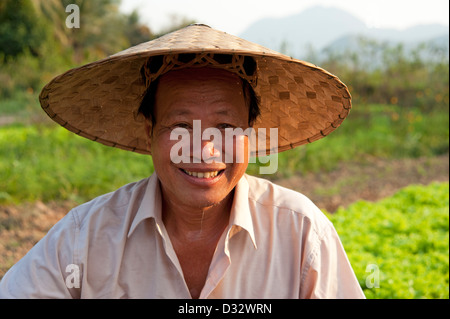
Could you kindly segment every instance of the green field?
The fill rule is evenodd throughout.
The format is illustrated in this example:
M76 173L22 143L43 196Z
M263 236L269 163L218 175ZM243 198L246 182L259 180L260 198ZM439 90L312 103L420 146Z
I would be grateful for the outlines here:
M329 216L340 236L354 270L367 298L386 299L449 298L449 183L433 183L427 186L412 185L401 190L393 196L375 203L362 201L355 203L346 209L341 209Z
M316 171L331 171L340 163L354 161L363 162L368 159L376 157L381 158L416 158L422 156L432 156L446 154L449 148L449 121L448 110L438 110L431 112L422 112L416 108L407 108L394 105L384 105L376 104L362 105L356 104L348 117L338 129L325 138L308 145L285 152L279 154L279 169L276 176L288 177L294 174ZM255 167L250 167L249 172L256 173Z
M77 136L62 128L51 126L16 126L0 127L0 203L18 203L24 201L30 201L41 200L45 202L52 200L68 200L82 201L113 190L125 184L149 176L153 170L152 162L150 157L114 149L98 144Z

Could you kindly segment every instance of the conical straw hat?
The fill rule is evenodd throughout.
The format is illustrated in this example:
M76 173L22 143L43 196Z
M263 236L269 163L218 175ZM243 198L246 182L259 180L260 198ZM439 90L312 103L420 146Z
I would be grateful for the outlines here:
M322 69L309 63L292 58L232 35L216 30L204 25L192 25L147 42L143 43L120 52L107 58L72 69L51 80L43 89L40 95L40 104L50 118L67 129L81 136L106 145L149 155L146 137L145 118L138 110L148 85L142 76L142 69L151 56L185 53L205 53L250 56L256 61L257 82L254 86L256 95L260 97L261 114L254 126L256 132L258 128L266 128L266 152L271 153L283 151L318 140L335 130L347 116L351 108L351 97L347 88L337 77ZM277 148L270 150L270 128L278 128L278 139Z

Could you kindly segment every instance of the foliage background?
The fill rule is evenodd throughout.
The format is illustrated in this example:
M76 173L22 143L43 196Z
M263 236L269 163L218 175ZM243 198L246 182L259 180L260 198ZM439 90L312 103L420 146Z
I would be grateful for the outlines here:
M69 69L107 56L193 22L175 16L171 27L157 34L140 22L138 12L124 14L118 11L119 0L1 0L0 5L0 204L8 208L0 210L0 268L6 270L21 256L12 258L11 253L26 242L35 243L39 238L30 234L21 234L27 222L39 220L38 216L31 214L17 215L5 213L27 203L45 203L67 201L80 203L151 174L153 167L149 157L113 149L81 138L55 125L40 109L38 95L42 87L55 76ZM342 126L327 138L280 154L277 173L269 178L275 180L314 173L329 174L342 163L370 165L376 159L431 158L449 153L449 66L448 49L424 43L409 51L403 45L387 43L361 38L357 50L344 52L325 52L319 55L314 52L305 57L297 57L314 63L339 76L349 87L353 100L353 110ZM359 280L368 298L448 298L448 183L425 186L412 186L378 203L362 201L328 214L340 235ZM381 288L366 289L366 266L371 263L378 265L381 271ZM80 7L81 28L66 28L67 5L73 3ZM257 175L259 162L249 166L248 173ZM340 192L328 188L325 192Z

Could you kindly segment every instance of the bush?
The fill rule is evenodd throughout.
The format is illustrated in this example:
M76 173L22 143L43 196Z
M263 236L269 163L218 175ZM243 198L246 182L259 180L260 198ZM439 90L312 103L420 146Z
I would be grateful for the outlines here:
M427 186L413 185L405 188L393 196L375 203L360 201L345 209L339 209L336 213L329 216L339 234L360 284L368 298L449 298L449 182L444 183L433 183Z
M429 111L439 108L448 111L449 97L449 69L448 46L430 41L420 44L413 48L408 48L403 44L392 44L385 42L381 42L362 37L357 39L354 47L341 51L325 50L325 57L320 60L311 56L312 62L321 66L332 73L338 75L341 80L348 85L355 104L379 103L384 104L395 104L407 108L418 108L422 111Z

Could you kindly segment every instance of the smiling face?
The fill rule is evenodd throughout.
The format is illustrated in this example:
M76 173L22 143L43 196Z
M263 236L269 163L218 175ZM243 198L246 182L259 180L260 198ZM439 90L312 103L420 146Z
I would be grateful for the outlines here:
M160 78L156 95L154 115L156 120L151 137L151 149L154 167L160 181L164 199L180 207L187 207L203 209L221 203L232 191L245 172L248 165L248 159L245 155L242 163L228 163L224 160L226 153L225 142L214 145L214 139L198 142L204 154L222 158L222 161L205 160L205 155L200 159L195 157L194 143L192 139L193 135L195 120L200 120L202 133L206 128L215 128L219 130L224 138L226 128L241 128L245 130L248 126L248 109L243 92L241 78L225 70L224 69L186 69L169 72ZM190 163L174 163L171 159L171 150L178 141L170 139L171 132L178 128L185 128L190 134ZM236 147L244 146L244 154L247 154L248 144L248 139L245 135L233 138L233 158L236 158Z

